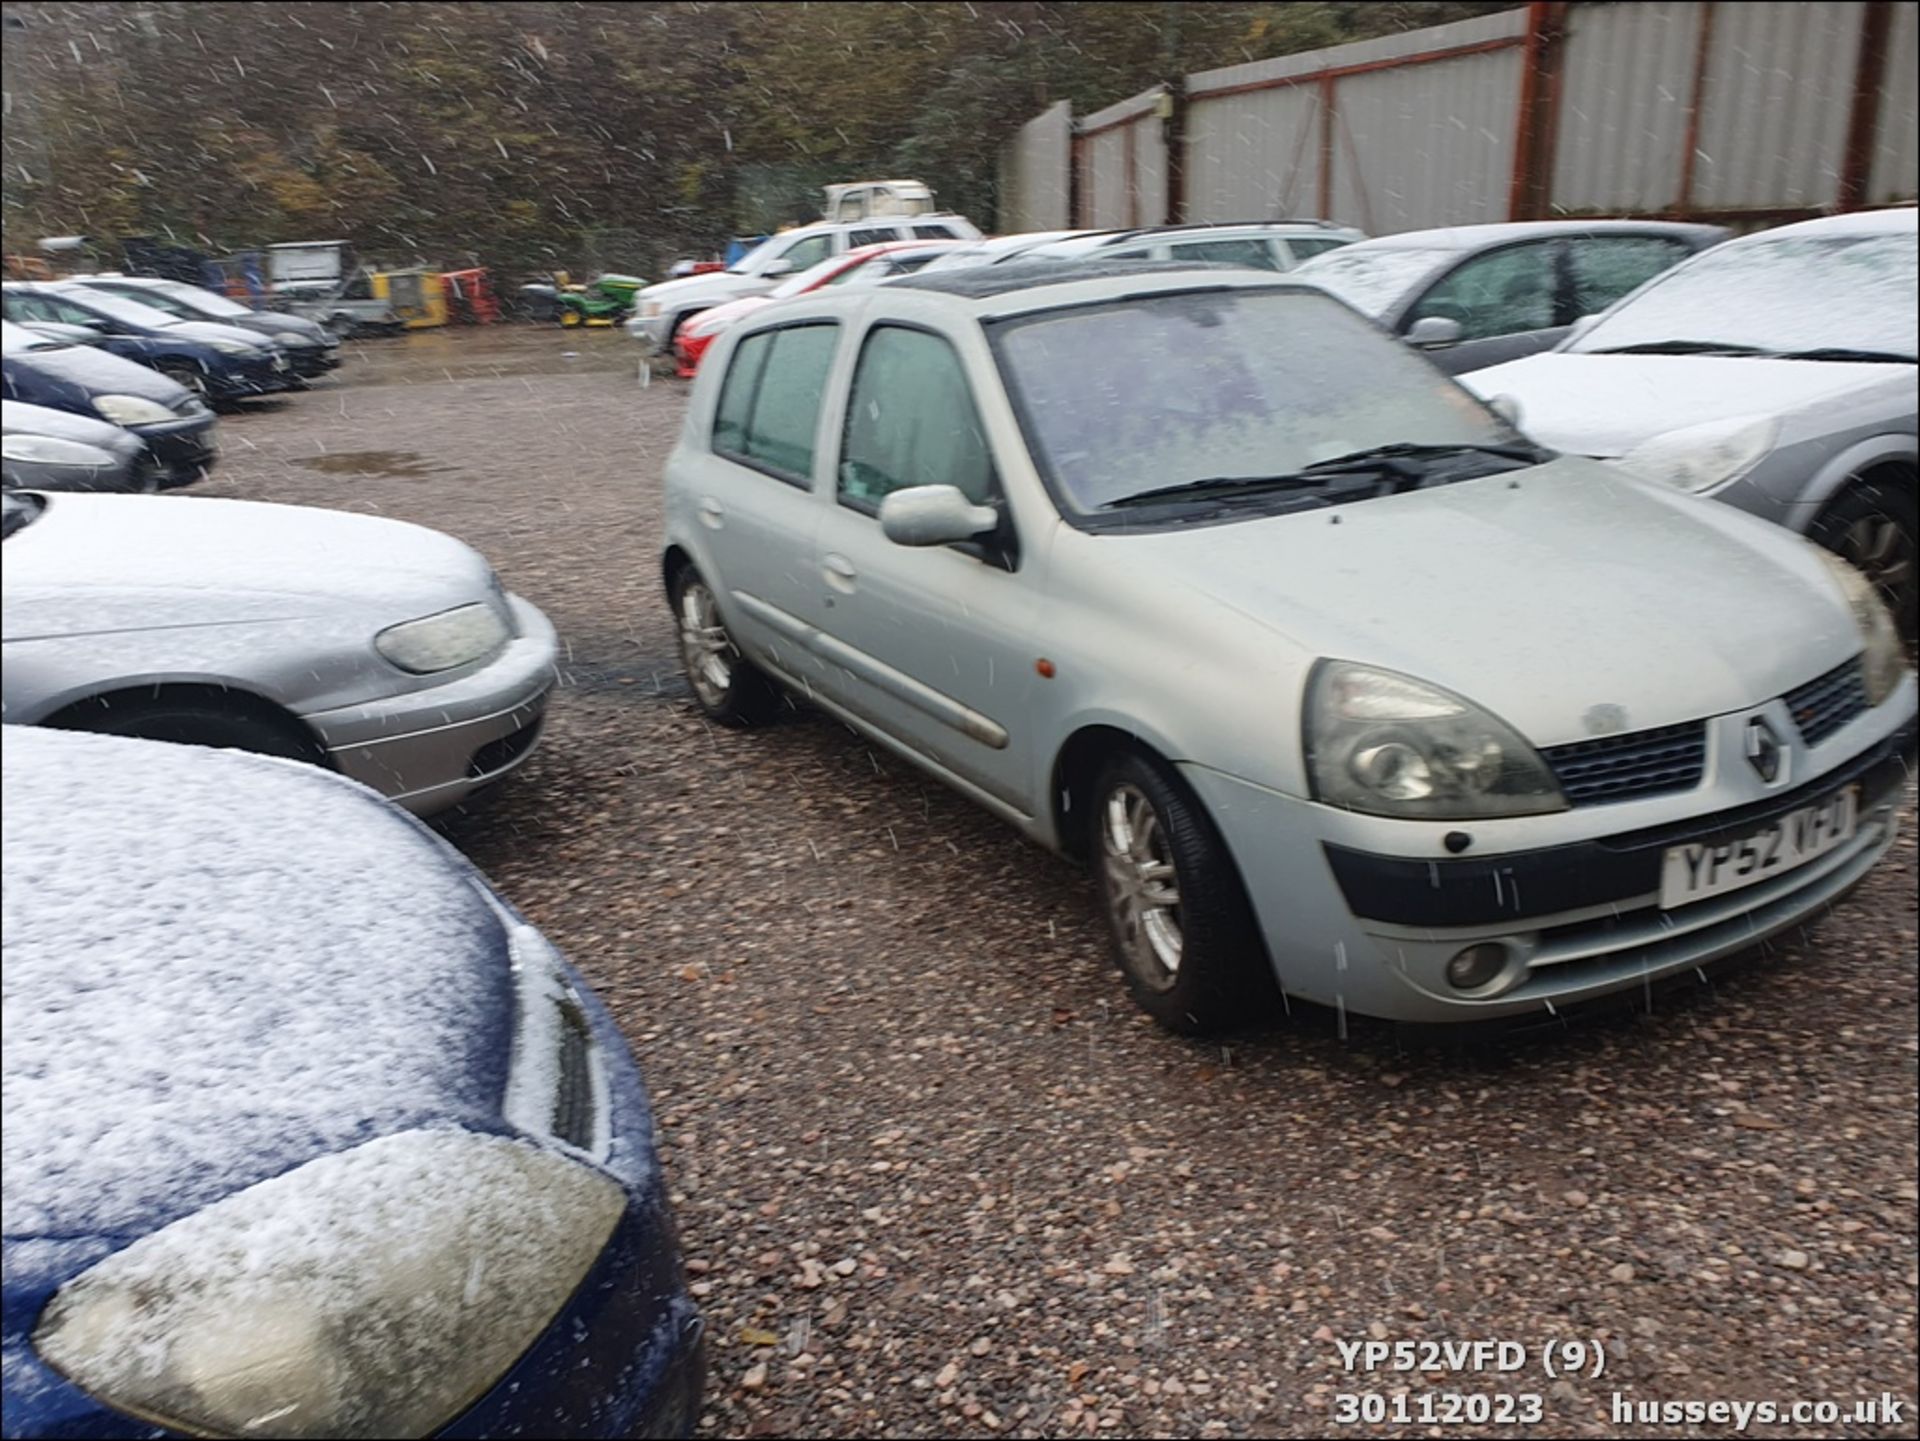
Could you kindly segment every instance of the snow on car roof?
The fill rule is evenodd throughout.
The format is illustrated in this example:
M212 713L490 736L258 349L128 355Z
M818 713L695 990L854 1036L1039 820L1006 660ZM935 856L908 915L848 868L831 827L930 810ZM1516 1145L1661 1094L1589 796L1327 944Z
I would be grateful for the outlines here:
M999 265L937 272L925 271L891 280L888 288L932 291L969 299L985 299L1032 288L1137 275L1154 278L1201 272L1245 279L1249 273L1242 267L1185 261L1142 259L1106 259L1090 257L1084 260L1070 259L1029 261L1015 260ZM1273 276L1262 276L1266 281L1278 280Z
M1611 233L1648 234L1669 234L1681 237L1705 237L1715 232L1716 227L1671 221L1568 218L1560 220L1490 223L1402 232L1361 240L1341 249L1345 255L1391 249L1468 250L1527 239L1577 235L1601 235Z
M1920 210L1911 205L1852 212L1827 216L1761 231L1741 238L1741 243L1785 236L1845 236L1914 233L1920 232Z
M111 1236L147 1230L316 1156L438 1120L497 1127L510 1050L511 994L504 933L492 907L440 841L368 790L309 765L156 742L9 725L4 749L3 944L0 1021L6 1035L0 1155L6 1182L0 1217L6 1236Z

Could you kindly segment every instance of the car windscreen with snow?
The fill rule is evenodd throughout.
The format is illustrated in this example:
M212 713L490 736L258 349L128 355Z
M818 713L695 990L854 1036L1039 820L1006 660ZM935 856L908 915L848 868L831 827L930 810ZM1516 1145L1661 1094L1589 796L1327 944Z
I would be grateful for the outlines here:
M1912 361L1920 351L1920 250L1909 233L1792 235L1740 242L1705 252L1622 303L1566 348L1575 353L1749 354L1791 358L1850 360L1881 358Z
M1033 454L1066 514L1085 517L1163 503L1247 504L1247 511L1363 498L1381 489L1380 465L1367 459L1390 447L1421 467L1420 482L1465 478L1525 457L1525 443L1481 403L1412 352L1387 343L1368 322L1312 290L1185 291L1028 314L991 325L992 340Z

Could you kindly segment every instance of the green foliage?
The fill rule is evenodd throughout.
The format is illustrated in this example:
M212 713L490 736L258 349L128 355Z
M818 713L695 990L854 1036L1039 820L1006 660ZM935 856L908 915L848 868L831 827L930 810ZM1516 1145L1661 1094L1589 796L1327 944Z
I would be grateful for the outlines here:
M1391 1L1285 4L1019 3L1015 0L831 3L367 3L333 0L297 5L107 1L9 5L6 84L14 103L4 142L7 249L26 248L41 234L162 234L216 252L285 240L351 238L368 257L392 263L489 264L507 271L583 265L592 234L636 236L627 264L660 273L675 255L816 214L820 186L830 181L910 174L932 183L944 203L992 224L998 149L1024 120L1063 97L1083 115L1177 74L1481 14L1504 5Z

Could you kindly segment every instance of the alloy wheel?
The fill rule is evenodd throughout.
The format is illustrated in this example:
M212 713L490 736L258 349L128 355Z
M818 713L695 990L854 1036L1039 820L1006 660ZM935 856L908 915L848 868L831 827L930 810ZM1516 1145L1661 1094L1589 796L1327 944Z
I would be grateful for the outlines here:
M734 678L734 666L739 654L720 618L710 589L700 579L689 579L682 588L679 606L679 631L683 665L700 701L711 710L725 706Z
M1876 586L1896 615L1909 598L1916 558L1913 539L1894 518L1883 515L1870 515L1854 520L1839 538L1836 551Z
M1148 797L1132 784L1124 782L1111 788L1104 800L1101 830L1104 887L1118 938L1138 977L1170 986L1179 973L1183 947L1178 879L1165 827Z

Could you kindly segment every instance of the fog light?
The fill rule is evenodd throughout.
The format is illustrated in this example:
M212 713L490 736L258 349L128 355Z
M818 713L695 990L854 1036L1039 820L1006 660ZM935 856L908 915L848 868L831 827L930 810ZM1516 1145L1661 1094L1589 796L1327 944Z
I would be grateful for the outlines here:
M1463 949L1450 959L1446 966L1446 979L1453 988L1465 991L1480 990L1495 981L1507 965L1507 952L1505 947L1496 943L1481 943Z

